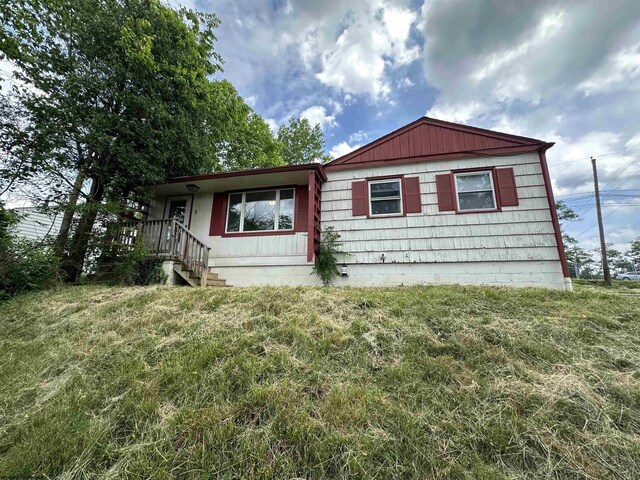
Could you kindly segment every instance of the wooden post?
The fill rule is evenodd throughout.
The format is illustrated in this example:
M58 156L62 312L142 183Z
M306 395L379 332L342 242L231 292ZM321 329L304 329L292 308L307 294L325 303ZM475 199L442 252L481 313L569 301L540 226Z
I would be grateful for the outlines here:
M170 234L169 241L169 256L171 259L174 255L175 239L175 218L170 219L170 226L169 230Z
M604 229L601 208L596 161L595 157L591 157L594 181L594 187L596 204L596 208L599 230L601 253L603 272L605 285L610 286L612 284L607 255Z
M316 187L316 177L315 170L311 170L308 174L308 213L307 211L308 219L307 260L308 263L314 260L315 240L315 207L316 197L315 193Z

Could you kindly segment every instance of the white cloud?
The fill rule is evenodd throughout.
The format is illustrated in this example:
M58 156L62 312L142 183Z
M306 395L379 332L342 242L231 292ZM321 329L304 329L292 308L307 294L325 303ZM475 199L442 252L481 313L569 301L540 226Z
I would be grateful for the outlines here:
M417 19L416 13L407 8L400 7L395 2L378 0L373 2L364 2L351 5L339 21L346 25L337 38L332 37L336 24L320 24L325 28L313 28L306 30L300 39L299 51L307 66L318 65L319 70L315 75L320 82L343 93L355 95L364 94L376 99L386 98L391 91L389 74L396 68L410 64L420 57L419 47L410 44L410 31Z
M275 119L271 118L265 118L264 120L265 122L269 127L272 132L276 132L278 129L278 123Z
M425 38L424 63L427 82L441 92L431 110L454 121L497 116L513 107L530 108L554 106L557 112L564 113L563 105L573 106L584 93L592 94L637 89L640 84L640 31L637 27L637 17L640 12L640 3L627 4L627 8L612 13L611 7L597 0L574 2L551 0L506 5L488 0L480 0L474 3L444 0L431 0L423 5L420 27Z
M475 117L486 110L486 105L482 102L473 100L466 103L449 103L436 105L427 111L426 115L430 117L453 122L459 122L464 123Z
M626 142L625 147L628 149L634 149L640 148L640 131Z
M308 108L301 112L300 116L307 119L312 126L318 124L323 130L337 125L334 115L329 115L325 107L323 106L315 105Z
M401 88L409 88L413 86L414 86L414 82L412 81L407 77L404 77L398 81L398 86Z
M583 90L587 95L604 92L613 91L622 88L638 88L640 85L640 42L632 48L625 48L609 56L605 62L590 78L579 85L579 88Z
M256 95L252 95L250 96L245 98L245 102L251 107L254 108L257 100L257 96Z
M369 137L368 133L363 130L359 130L349 136L349 142L354 143L361 143L367 141Z
M346 142L341 142L341 143L334 145L331 149L329 153L330 157L334 159L340 157L349 153L354 150L361 147L361 145L350 145Z

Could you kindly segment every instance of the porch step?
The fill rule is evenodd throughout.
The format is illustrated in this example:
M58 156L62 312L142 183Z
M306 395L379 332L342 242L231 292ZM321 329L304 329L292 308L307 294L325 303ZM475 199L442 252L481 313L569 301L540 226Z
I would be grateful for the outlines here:
M189 285L193 287L201 286L199 280L192 276L190 271L183 268L184 266L181 264L174 264L174 272L181 278Z
M174 267L174 271L192 287L199 287L202 285L200 277L193 275L192 271L185 268L184 264L176 264ZM211 287L229 287L224 279L221 279L217 273L213 273L210 266L207 272L206 286Z

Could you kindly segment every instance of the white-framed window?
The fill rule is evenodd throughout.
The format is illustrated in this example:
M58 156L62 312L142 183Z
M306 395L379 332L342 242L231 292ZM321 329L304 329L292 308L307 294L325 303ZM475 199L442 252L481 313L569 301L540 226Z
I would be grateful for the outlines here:
M386 216L402 214L403 210L402 199L402 183L400 178L395 179L373 180L368 181L369 195L369 214L372 216Z
M492 171L479 171L477 172L466 172L454 174L455 178L456 200L459 211L473 211L492 210L496 209L496 202Z
M226 233L293 230L294 226L295 197L293 188L285 188L260 191L253 191L233 193L229 193L226 223Z

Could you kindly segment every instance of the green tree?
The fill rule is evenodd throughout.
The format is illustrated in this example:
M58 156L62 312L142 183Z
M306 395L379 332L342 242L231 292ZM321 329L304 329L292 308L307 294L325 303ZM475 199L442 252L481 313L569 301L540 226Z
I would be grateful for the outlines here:
M19 139L12 147L12 161L25 164L25 171L34 173L55 172L54 178L69 191L67 210L73 214L81 206L74 233L64 232L60 242L66 253L69 279L75 280L81 271L89 239L99 211L109 202L121 203L142 192L144 186L164 182L167 177L215 170L219 168L216 146L224 134L223 122L215 122L216 88L206 77L220 70L221 59L213 50L218 19L212 14L197 13L186 9L175 11L156 0L15 0L0 5L0 51L17 66L23 86L11 92L12 102L23 111L25 120Z
M577 248L578 240L566 233L565 226L567 222L579 221L580 219L579 215L570 207L564 202L558 200L555 205L561 230L565 253L565 256L569 259L570 254L576 254L573 249Z
M640 236L634 240L630 242L630 248L627 255L630 260L637 269L640 269Z
M568 263L571 277L580 278L588 278L589 272L593 271L594 263L593 255L577 245L573 245L565 245L565 252Z
M607 245L607 258L610 268L614 269L619 272L630 270L633 266L630 261L624 253Z
M324 154L325 146L325 141L324 134L319 124L312 126L306 118L292 117L287 123L280 126L277 133L277 139L282 145L282 157L285 163L293 165L298 164L312 163L318 161L325 162L330 159Z
M235 170L285 165L282 159L281 145L274 137L266 122L248 106L229 81L218 81L213 83L216 100L213 105L214 111L213 117L221 120L223 132L220 139L216 144L216 154L219 166L222 170Z

